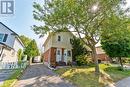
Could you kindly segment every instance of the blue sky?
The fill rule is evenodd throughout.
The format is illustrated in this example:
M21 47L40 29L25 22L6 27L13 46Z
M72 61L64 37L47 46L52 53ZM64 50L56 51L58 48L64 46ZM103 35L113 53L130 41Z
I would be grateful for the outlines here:
M32 30L31 31L31 26L35 24L39 24L33 19L32 10L33 12L33 8L32 6L34 1L45 1L43 0L15 0L15 12L14 16L10 16L8 17L9 16L3 17L3 16L1 17L0 15L0 21L4 23L6 25L11 29L20 35L24 35L29 37L33 39L33 38L36 39L37 43L38 41L38 45L44 44L43 43L46 37L41 39L39 39L37 35L36 36ZM128 1L128 5L126 6L130 6L130 0L126 0Z
M15 0L15 12L14 16L7 16L3 17L5 16L0 17L0 21L2 22L17 33L19 34L23 34L32 37L30 38L35 38L36 36L32 30L31 31L30 25L31 27L34 23L35 25L35 22L32 15L33 7L32 8L33 0Z

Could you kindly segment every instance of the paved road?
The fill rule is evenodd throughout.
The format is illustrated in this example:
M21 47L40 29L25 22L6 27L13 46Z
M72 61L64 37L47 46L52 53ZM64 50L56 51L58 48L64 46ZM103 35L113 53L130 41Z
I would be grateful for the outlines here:
M130 87L130 77L129 77L127 78L126 78L122 80L120 80L120 81L116 83L115 87Z
M118 83L112 84L111 84L108 86L106 87L130 87L130 77L126 78L117 82Z
M32 65L29 67L27 69L21 78L16 84L15 87L75 87L66 81L62 79L50 70L47 68L42 64L38 64L36 65Z

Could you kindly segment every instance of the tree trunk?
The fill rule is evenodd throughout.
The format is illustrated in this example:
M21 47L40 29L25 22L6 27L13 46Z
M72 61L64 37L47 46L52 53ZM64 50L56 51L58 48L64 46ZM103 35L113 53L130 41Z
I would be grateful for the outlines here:
M33 64L32 63L32 57L30 57L29 61L29 65Z
M121 57L119 57L119 61L121 66L122 71L123 69L123 65Z
M93 46L92 52L92 56L94 60L95 66L95 73L98 74L100 73L98 61L96 50L95 46Z

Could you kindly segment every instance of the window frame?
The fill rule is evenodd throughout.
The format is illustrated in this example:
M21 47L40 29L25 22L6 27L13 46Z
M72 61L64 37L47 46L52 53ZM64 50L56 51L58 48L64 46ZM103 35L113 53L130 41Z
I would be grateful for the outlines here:
M2 39L0 39L0 43L1 41L2 43L5 36L5 34L1 33L0 34L1 35L3 35ZM0 38L1 38L1 37L0 36Z
M58 37L57 41L60 42L61 42L61 36L59 34Z
M57 55L60 55L61 54L59 49L58 51L57 49Z
M70 55L72 55L70 50L67 51L67 56L70 57L72 56Z

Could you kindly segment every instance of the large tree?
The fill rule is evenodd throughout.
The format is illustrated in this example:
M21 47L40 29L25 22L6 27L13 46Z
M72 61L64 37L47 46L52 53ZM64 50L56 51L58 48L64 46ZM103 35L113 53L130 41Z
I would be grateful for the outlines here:
M112 23L110 23L109 20L104 23L106 24L105 28L102 33L101 38L101 43L102 47L109 56L115 58L119 58L119 61L121 65L121 66L123 70L122 58L127 57L129 57L130 55L130 28L128 26L130 22L129 19L123 17L115 16L111 16L114 17L110 20L114 22Z
M44 25L42 26L37 26L35 25L34 24L33 29L37 35L38 34L41 36L47 33L48 32L55 32L58 30L63 30L67 29L68 30L72 30L77 33L82 42L90 48L92 52L92 58L94 59L95 65L95 69L96 73L99 73L99 68L98 61L96 53L95 45L99 42L100 38L100 33L102 29L105 25L103 23L107 18L111 16L111 14L115 14L121 9L118 7L122 6L119 4L124 4L123 1L125 0L45 0L43 5L39 5L41 4L35 2L33 6L35 10L34 11L34 19L35 19L44 23ZM84 36L84 38L81 37Z

